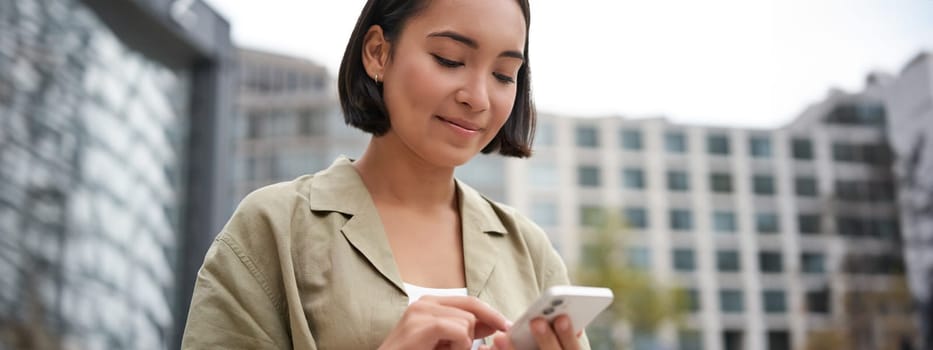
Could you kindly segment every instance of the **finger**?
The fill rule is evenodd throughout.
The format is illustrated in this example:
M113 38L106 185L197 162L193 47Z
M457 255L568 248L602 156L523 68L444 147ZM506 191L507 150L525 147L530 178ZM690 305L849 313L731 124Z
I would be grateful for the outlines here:
M508 333L498 332L493 338L494 349L499 350L514 350L511 340Z
M438 304L434 304L426 311L436 318L443 318L452 320L461 323L467 331L468 336L472 339L485 337L493 331L485 331L486 334L477 334L476 329L479 327L484 329L488 329L488 326L484 326L480 327L475 315L469 312L453 307Z
M576 336L575 336L572 323L568 316L563 315L554 320L553 328L564 350L574 350L579 348L579 343Z
M560 343L546 319L542 318L537 318L531 321L530 325L533 337L538 345L539 349L545 350L550 349L561 349Z
M500 313L488 305L477 298L470 296L449 296L447 297L435 297L428 299L443 305L453 307L472 313L476 318L476 323L481 324L486 327L477 327L475 337L484 337L489 335L496 331L506 331L510 327L511 323Z
M433 336L434 341L430 343L437 345L444 344L449 346L452 349L469 349L472 345L473 339L468 334L468 330L465 324L460 319L442 318L436 318L432 327L425 327L424 330L431 333L427 336Z

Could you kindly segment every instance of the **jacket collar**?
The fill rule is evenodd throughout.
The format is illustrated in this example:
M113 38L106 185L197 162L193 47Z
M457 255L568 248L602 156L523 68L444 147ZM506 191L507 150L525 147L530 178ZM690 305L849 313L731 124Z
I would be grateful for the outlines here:
M309 210L339 212L350 217L340 230L348 241L367 258L370 264L404 293L404 287L380 218L370 195L359 175L353 167L349 159L341 156L328 168L315 174L308 192ZM508 232L490 202L473 189L460 181L456 181L460 208L464 263L468 293L477 297L484 288L495 264L497 254L493 236L508 234Z

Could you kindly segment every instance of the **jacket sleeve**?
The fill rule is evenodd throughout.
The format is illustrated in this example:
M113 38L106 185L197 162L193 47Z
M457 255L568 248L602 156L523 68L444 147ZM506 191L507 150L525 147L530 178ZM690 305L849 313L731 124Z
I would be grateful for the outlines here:
M534 237L539 238L533 240L532 249L537 257L537 263L540 267L537 270L540 277L540 283L539 287L541 292L549 287L559 285L571 285L568 270L562 258L554 248L544 231L538 226L530 220L518 214L517 219L526 230ZM585 332L579 337L581 349L590 350L590 345Z
M181 349L286 349L291 347L286 316L281 300L268 280L257 267L255 261L249 257L238 243L229 235L221 233L209 248L203 265L198 274L194 290L182 341Z

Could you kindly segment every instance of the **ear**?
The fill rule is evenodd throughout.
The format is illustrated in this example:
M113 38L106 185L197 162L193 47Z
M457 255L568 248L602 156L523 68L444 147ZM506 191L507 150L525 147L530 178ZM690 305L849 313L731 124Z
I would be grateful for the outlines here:
M362 62L366 71L370 78L375 78L377 74L380 81L384 80L384 70L389 57L389 49L390 43L385 39L383 29L378 25L372 25L364 36L362 52Z

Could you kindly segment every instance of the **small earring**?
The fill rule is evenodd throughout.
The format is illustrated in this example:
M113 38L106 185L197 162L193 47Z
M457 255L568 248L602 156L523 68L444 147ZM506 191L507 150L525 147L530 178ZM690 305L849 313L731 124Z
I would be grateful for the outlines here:
M379 76L378 74L374 74L374 78L373 78L376 83L379 83Z

